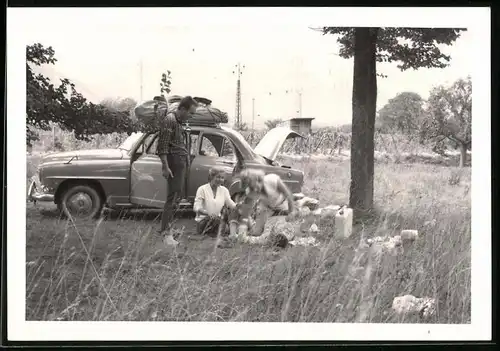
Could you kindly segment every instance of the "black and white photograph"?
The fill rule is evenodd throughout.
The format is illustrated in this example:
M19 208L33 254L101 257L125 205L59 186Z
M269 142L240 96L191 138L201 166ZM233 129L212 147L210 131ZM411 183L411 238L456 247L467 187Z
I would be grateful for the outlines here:
M119 8L7 8L7 239L8 339L13 341L132 340L179 341L296 340L490 340L491 336L491 110L490 11L489 7L306 8Z

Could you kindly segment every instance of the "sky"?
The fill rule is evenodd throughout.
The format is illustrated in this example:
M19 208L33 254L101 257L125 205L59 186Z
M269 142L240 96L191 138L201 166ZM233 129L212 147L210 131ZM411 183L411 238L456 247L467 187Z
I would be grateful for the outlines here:
M353 60L338 57L338 47L335 37L312 30L305 25L288 23L258 25L212 24L168 24L138 16L137 20L130 23L107 21L81 21L76 12L71 14L54 11L39 17L40 25L31 22L25 33L28 43L38 42L54 48L57 61L56 65L43 67L41 71L52 79L65 77L75 82L80 92L91 101L98 102L105 98L128 97L141 100L141 61L142 65L142 100L149 99L159 94L161 72L172 71L172 94L203 96L211 99L214 106L228 112L231 122L235 115L237 74L233 73L238 62L242 65L241 86L242 119L251 126L253 115L256 128L263 126L265 120L277 118L314 117L313 126L350 124ZM378 80L378 109L399 92L413 91L426 98L432 86L451 83L472 73L470 49L472 42L471 32L464 32L456 43L442 50L453 57L449 67L442 69L423 69L400 72L395 63L378 65L378 72L389 76ZM45 23L61 23L63 16L65 25L41 25Z

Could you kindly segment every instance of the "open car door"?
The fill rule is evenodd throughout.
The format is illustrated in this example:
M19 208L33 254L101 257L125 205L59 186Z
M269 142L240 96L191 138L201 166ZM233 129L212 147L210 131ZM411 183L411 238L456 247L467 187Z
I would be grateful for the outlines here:
M166 200L167 192L167 182L162 173L162 166L160 158L156 153L158 140L157 134L151 134L145 138L143 143L135 160L131 166L131 182L130 201L132 204L154 208L163 208ZM196 144L196 133L190 136L190 145ZM181 203L181 207L188 204ZM189 173L187 172L185 182ZM191 154L191 159L194 157Z
M133 162L131 166L131 182L130 201L132 204L154 208L163 208L166 198L166 180L162 174L162 167L160 158L156 154L157 134L151 134L144 139L143 144L139 147L138 154Z

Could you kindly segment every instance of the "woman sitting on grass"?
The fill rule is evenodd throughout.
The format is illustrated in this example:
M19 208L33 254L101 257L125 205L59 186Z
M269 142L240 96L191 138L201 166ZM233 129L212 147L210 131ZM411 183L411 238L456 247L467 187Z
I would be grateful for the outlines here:
M215 238L219 232L225 232L226 212L222 210L226 207L230 210L236 209L236 205L230 196L229 190L223 186L224 182L224 170L217 168L210 168L208 176L208 182L197 189L193 210L196 214L195 220L197 223L197 232L201 235L207 235Z

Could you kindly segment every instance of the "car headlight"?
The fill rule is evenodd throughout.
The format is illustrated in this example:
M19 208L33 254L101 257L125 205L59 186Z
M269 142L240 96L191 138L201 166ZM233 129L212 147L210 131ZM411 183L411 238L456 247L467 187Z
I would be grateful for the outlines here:
M36 189L39 190L40 190L42 185L41 178L39 172L38 172L30 179L33 181L34 181Z
M43 178L44 171L43 167L38 167L37 172L37 173L33 178L34 182L35 180L36 187L38 191L42 191L44 190L44 186L43 184L44 176Z

